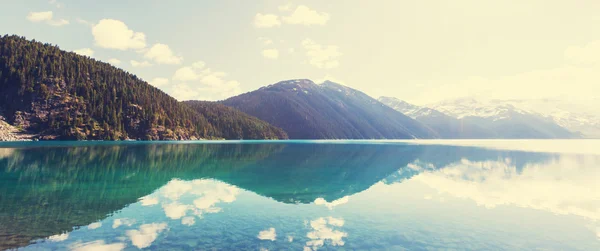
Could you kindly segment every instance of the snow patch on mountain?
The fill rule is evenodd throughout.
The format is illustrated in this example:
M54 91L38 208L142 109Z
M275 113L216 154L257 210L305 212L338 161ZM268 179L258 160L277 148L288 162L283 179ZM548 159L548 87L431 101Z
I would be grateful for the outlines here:
M497 100L491 100L487 101L481 100L477 100L473 98L460 98L462 99L457 99L445 101L431 105L432 108L459 119L467 117L478 117L491 119L495 121L499 120L510 119L513 113L522 114L533 113L517 107L512 104Z
M378 101L392 108L397 111L401 112L401 113L414 119L419 119L417 118L421 117L429 116L438 111L436 111L427 107L423 107L411 104L399 99L391 97L379 97Z

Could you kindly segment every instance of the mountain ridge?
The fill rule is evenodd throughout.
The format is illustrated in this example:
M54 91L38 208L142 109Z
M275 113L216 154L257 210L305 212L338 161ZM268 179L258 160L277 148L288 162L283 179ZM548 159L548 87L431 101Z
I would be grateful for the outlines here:
M446 138L460 138L461 132L467 131L466 138L508 138L512 139L535 138L576 138L581 137L579 133L570 131L560 126L550 119L540 114L528 111L507 103L502 103L482 102L472 98L465 98L443 101L426 107L416 106L395 98L381 97L380 101L399 111L408 113L418 120L438 130L449 129L455 128L454 132L450 129L447 134L441 133ZM455 129L460 127L460 132Z
M360 91L329 81L319 84L307 79L293 79L279 82L221 101L223 104L234 107L246 113L266 121L285 130L292 139L374 139L395 138L400 139L423 138L433 138L437 137L435 132L418 122L386 106Z

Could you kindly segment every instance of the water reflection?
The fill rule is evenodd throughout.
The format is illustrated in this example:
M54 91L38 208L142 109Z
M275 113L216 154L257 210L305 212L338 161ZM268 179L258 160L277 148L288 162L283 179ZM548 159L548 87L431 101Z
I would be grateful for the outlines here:
M421 167L429 170L413 177L415 181L421 182L445 195L473 200L476 204L488 208L493 208L503 205L513 205L521 207L547 211L557 214L569 214L584 217L595 221L600 219L600 171L599 167L600 157L596 156L564 156L542 164L530 163L518 168L512 163L512 159L508 158L497 161L473 161L465 159L441 168Z
M421 249L446 247L464 249L493 249L545 247L551 249L594 249L600 246L600 186L599 155L568 155L496 150L467 147L390 144L127 144L112 145L88 143L78 146L0 148L0 249L20 247L81 250L116 250L154 247L168 250L211 249L273 249L314 250L323 248L372 249ZM528 236L528 243L511 240L519 236ZM544 225L534 219L542 219L557 226ZM558 229L569 229L569 233L558 235ZM525 212L513 208L532 209Z
M320 217L320 218L310 221L310 226L313 230L306 235L310 240L306 244L304 248L305 251L310 250L316 250L324 245L327 240L331 246L343 246L344 242L343 238L347 237L348 233L338 230L332 228L340 228L345 224L344 220L340 218L328 217Z

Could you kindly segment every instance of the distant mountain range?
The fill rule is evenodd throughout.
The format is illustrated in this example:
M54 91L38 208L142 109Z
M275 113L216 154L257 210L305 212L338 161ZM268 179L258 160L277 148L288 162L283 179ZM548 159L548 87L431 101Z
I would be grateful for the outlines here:
M498 100L494 102L509 104L522 109L531 113L536 113L542 116L549 118L559 125L573 132L577 132L586 138L600 138L600 97L593 100L578 101L555 98L557 99L544 99L522 100Z
M283 129L287 132L290 138L305 139L387 139L438 138L437 133L417 121L394 110L360 91L328 81L320 84L305 79L284 81L261 88L257 90L227 99L221 103L237 108L244 112L257 117Z
M526 101L522 100L494 101L483 102L475 99L457 99L420 107L394 98L384 97L377 100L360 91L329 81L318 84L306 79L287 80L218 102L196 101L181 102L133 75L109 64L70 52L60 50L57 46L28 40L22 37L6 35L0 38L0 141L32 139L51 140L178 140L211 139L421 139L442 138L452 139L473 138L557 138L600 137L600 104L583 107L555 100Z
M551 117L526 109L521 108L508 101L482 101L471 98L465 98L445 101L433 104L428 107L415 106L395 98L381 97L380 101L400 112L404 113L440 132L443 138L505 138L509 139L528 138L575 138L583 136L579 131L571 130L560 125Z

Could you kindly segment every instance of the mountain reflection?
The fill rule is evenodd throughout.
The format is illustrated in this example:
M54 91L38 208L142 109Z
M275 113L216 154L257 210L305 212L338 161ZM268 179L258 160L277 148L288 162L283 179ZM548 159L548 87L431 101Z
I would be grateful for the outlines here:
M464 147L438 146L422 146L399 144L270 144L155 144L83 145L74 147L0 148L0 249L19 247L41 238L68 238L64 234L77 227L86 226L91 229L99 227L98 222L133 203L139 202L143 207L161 207L165 217L189 226L195 224L195 217L221 212L220 206L236 201L240 188L283 203L298 204L314 203L331 209L347 202L352 195L363 191L381 181L391 184L413 179L424 183L441 192L464 198L470 198L487 207L509 203L552 211L558 213L572 213L598 220L598 204L590 203L597 200L598 189L591 191L560 177L568 177L595 187L591 182L599 179L598 175L578 174L559 161L581 161L587 165L584 159L563 159L553 154L501 151ZM313 229L305 246L317 249L326 240L334 245L343 245L347 233L332 229L342 227L345 220L328 217L309 222ZM134 245L139 248L147 247L166 226L158 221L127 232ZM123 225L132 226L131 219L115 219L113 229ZM567 190L552 189L553 182L563 182ZM560 197L549 201L542 194L548 195L548 189ZM192 198L192 203L184 203L179 199L186 196ZM89 245L109 245L95 241ZM586 191L595 193L585 196Z

